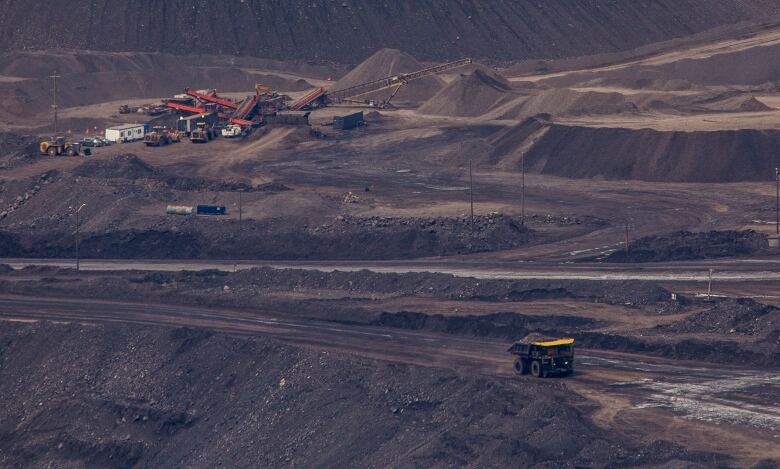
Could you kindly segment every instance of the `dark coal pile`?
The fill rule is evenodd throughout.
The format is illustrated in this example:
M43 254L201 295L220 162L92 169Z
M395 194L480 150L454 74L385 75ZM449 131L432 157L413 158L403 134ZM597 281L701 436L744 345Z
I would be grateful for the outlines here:
M715 299L715 304L700 312L693 314L682 320L669 324L657 326L656 330L666 332L714 333L756 336L777 335L780 328L780 309L770 305L762 304L748 298L730 299Z
M278 219L259 221L245 221L239 234L237 219L205 220L191 217L180 218L159 227L143 230L114 230L102 233L84 233L80 250L85 257L102 258L206 258L279 259L398 259L507 249L529 244L535 233L513 218L499 215L476 216L473 229L469 218L380 218L341 217L331 222L314 226L303 226L300 219ZM2 255L29 257L56 257L67 256L75 250L73 237L49 233L38 236L16 236L17 240L0 247ZM275 185L270 189L281 189Z
M341 271L324 272L315 270L292 269L254 268L231 273L221 271L141 273L117 277L108 275L82 279L80 285L62 284L47 284L46 293L67 296L76 295L103 298L135 300L140 297L213 304L227 304L235 306L260 306L264 296L262 292L278 291L295 292L310 290L326 290L341 291L347 296L362 296L376 294L404 297L411 296L459 300L517 302L568 298L649 309L656 313L676 312L680 307L680 302L670 302L670 291L650 283L635 281L523 280L487 280L432 273L378 273L370 271L345 272ZM40 288L35 284L0 282L0 290L7 293L24 294L40 292ZM230 287L229 297L222 294L225 284ZM167 288L176 285L175 291Z
M603 258L607 262L652 262L705 259L736 256L748 256L757 254L768 247L767 236L751 230L745 231L714 231L693 233L685 231L676 232L667 236L659 237L655 236L642 238L630 243L628 252L621 250L616 251Z
M156 175L157 171L153 166L147 163L133 154L124 154L112 157L109 159L91 159L80 165L73 170L73 175L78 176L92 178L101 178L114 179L118 178L127 179L131 179L148 178Z
M29 164L36 160L39 156L38 144L37 139L31 136L25 136L13 133L5 132L0 132L0 169L10 169L25 164Z
M660 356L665 358L691 360L775 368L780 367L780 350L776 344L766 343L746 343L734 341L712 339L708 340L675 337L671 334L664 337L655 337L641 338L632 336L594 332L580 332L572 335L580 347Z
M506 60L573 57L628 49L750 19L763 19L778 12L778 4L770 0L657 0L653 2L621 2L562 0L551 2L497 0L487 4L471 0L454 5L438 2L399 4L358 0L339 2L293 0L271 4L257 0L229 3L219 8L191 0L182 0L167 9L150 0L137 1L131 5L102 0L36 0L26 1L12 0L4 4L4 13L0 20L0 49L47 49L56 48L131 51L246 55L279 59L352 64L382 47L393 47L407 51L427 61L468 56ZM135 13L155 11L153 16Z
M4 467L294 467L463 466L482 467L639 466L685 461L711 465L726 458L722 455L688 452L674 444L659 441L640 447L626 443L621 435L597 428L575 405L579 399L553 382L500 380L459 376L444 370L378 363L288 346L264 339L241 339L197 329L172 329L114 325L92 326L42 323L20 324L0 323L0 464Z

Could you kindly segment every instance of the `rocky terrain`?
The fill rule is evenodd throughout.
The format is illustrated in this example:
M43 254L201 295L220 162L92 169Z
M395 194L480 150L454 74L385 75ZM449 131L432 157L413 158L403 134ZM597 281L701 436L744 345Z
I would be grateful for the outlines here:
M165 329L130 326L99 326L3 323L0 327L1 464L5 466L38 466L123 468L157 466L213 467L218 466L330 467L427 466L431 467L521 465L535 467L565 464L631 467L675 461L704 466L726 459L723 455L689 452L669 442L658 441L638 447L588 421L585 410L574 405L556 383L527 383L459 376L451 372L347 358L330 353L287 346L265 339L241 339L196 329ZM80 423L88 414L89 426Z
M768 246L766 235L750 230L741 232L735 231L715 231L696 233L683 231L657 237L644 237L629 243L629 249L618 250L604 257L605 262L648 262L693 260L737 256L751 256L765 251Z

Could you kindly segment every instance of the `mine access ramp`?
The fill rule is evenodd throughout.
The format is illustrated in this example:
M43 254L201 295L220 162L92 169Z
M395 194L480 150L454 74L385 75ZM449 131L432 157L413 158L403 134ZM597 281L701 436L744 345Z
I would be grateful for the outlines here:
M547 337L537 333L532 333L512 345L507 351L517 356L515 363L515 371L521 375L530 373L536 377L546 377L553 374L567 376L573 373L574 353L574 338L555 338Z

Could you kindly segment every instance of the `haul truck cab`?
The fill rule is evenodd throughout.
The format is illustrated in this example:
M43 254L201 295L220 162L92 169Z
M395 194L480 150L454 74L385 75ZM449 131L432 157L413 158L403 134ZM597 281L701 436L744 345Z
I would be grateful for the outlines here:
M574 352L573 348L574 338L548 338L535 334L531 334L520 341L513 344L507 351L517 356L515 363L515 369L519 375L530 373L536 377L546 377L553 374L567 376L573 373Z

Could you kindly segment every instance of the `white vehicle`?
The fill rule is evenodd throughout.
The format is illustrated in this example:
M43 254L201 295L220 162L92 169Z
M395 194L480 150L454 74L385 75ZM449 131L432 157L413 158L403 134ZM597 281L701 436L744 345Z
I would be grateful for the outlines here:
M223 137L228 138L238 137L242 135L242 127L234 124L235 125L230 125L222 129L221 133Z

